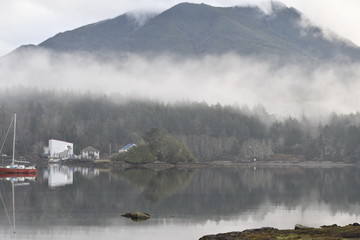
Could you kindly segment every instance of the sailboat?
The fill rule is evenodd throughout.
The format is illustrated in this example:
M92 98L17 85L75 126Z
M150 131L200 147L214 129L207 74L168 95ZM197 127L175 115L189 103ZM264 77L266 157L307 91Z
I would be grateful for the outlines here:
M13 119L14 126L13 145L12 161L11 165L4 166L0 166L0 174L36 174L36 166L26 166L21 164L15 164L15 152L16 132L16 114L15 112Z

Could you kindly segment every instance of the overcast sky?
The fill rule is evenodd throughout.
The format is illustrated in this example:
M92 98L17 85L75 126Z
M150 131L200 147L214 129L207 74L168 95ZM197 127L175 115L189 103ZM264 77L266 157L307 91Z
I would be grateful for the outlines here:
M63 0L1 0L0 11L0 56L6 54L22 44L38 44L43 41L59 32L76 28L80 26L109 18L113 18L126 12L139 9L146 10L164 10L183 1L175 0L74 0L69 1ZM357 25L360 21L360 0L282 0L288 6L292 6L303 12L312 22L331 30L352 41L360 46L360 30ZM200 3L201 2L216 6L227 6L242 5L250 3L255 4L260 4L265 9L269 1L261 0L194 0L190 2Z

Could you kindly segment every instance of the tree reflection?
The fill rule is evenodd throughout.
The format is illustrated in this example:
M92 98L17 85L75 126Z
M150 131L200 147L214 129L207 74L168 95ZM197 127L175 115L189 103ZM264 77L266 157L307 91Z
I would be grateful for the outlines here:
M118 172L118 174L128 180L134 186L139 189L146 198L152 202L157 203L161 202L161 200L181 191L186 188L191 181L192 177L194 174L194 170L177 170L173 169L158 171L150 169L131 169L123 172Z
M291 167L259 167L255 169L251 167L188 170L172 169L163 170L143 169L132 169L115 172L102 172L90 178L79 173L74 173L73 184L51 189L49 189L47 180L39 175L39 179L21 192L17 192L17 199L24 199L23 204L17 207L22 214L21 220L35 224L73 223L81 225L106 225L111 218L118 217L125 212L131 212L142 211L150 213L155 219L160 214L190 218L194 221L218 220L233 218L246 218L253 215L261 219L280 205L284 209L299 209L307 210L309 206L325 206L332 214L341 213L360 215L360 172L358 167L326 168ZM5 182L0 182L0 186L5 197L10 188Z

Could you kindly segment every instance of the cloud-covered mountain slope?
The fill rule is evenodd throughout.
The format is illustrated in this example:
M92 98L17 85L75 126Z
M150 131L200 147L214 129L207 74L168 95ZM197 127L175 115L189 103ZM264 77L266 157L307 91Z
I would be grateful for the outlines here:
M256 7L232 7L222 8L201 4L181 3L157 15L151 17L144 23L140 24L134 16L128 13L115 18L84 26L73 30L60 33L36 46L61 52L78 51L103 54L110 53L120 54L125 53L156 54L169 53L194 56L210 54L222 54L230 52L234 52L244 55L254 55L302 58L329 59L344 56L354 60L360 60L360 48L349 42L337 37L331 39L325 38L323 32L320 28L310 25L304 26L302 14L294 8L288 8L277 3L272 3L272 10L271 14L266 14Z

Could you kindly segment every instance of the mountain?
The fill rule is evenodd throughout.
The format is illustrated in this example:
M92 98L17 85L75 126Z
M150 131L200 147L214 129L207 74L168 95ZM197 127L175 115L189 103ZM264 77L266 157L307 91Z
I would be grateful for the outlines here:
M181 3L157 15L148 17L147 21L141 24L131 14L127 13L115 18L84 26L73 30L60 33L39 44L36 48L43 48L61 52L78 51L94 53L113 53L117 54L126 53L156 54L169 53L194 56L210 54L222 54L230 52L234 52L244 55L256 55L300 58L329 59L342 56L355 60L360 60L360 48L348 41L344 40L339 37L331 40L325 38L322 29L309 25L304 28L301 24L303 17L301 13L293 8L289 8L278 3L272 3L272 14L266 14L257 7L215 7L203 4Z

